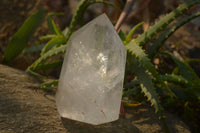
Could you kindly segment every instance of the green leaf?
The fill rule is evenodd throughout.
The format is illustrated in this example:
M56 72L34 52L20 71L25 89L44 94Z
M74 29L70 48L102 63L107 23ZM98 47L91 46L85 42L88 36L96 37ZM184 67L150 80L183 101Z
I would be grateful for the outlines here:
M40 10L38 11L28 18L20 28L14 35L11 39L9 43L7 48L6 49L4 56L3 63L8 63L10 62L17 56L21 53L28 43L29 40L36 30L39 25L41 24L45 14L45 12L44 10Z
M158 113L159 117L159 118L161 121L165 130L167 131L165 132L168 132L168 128L166 123L165 118L163 111L163 107L162 107L158 98L158 95L153 85L152 81L151 76L146 68L142 66L138 60L136 59L133 61L135 62L133 66L135 70L135 72L134 72L140 84L142 92L144 93L147 98L147 100L151 102L151 105L155 108L155 112Z
M198 63L200 63L200 59L193 58L189 58L189 59L184 60L184 63L188 64L193 62ZM178 67L174 68L173 72L171 73L176 74L178 73Z
M132 81L127 83L124 85L124 89L128 89L138 86L139 84L138 80L135 79L133 80Z
M194 58L191 58L184 60L184 63L188 63L186 64L193 62L195 62L200 63L200 59Z
M160 75L160 77L162 80L174 83L177 83L185 85L190 85L191 83L187 80L181 76L180 75L176 75L172 74L171 75L167 74L165 75Z
M40 36L39 41L44 41L49 40L57 36L55 35L46 35L41 37Z
M198 76L192 68L187 64L181 61L175 56L171 53L169 52L164 52L164 54L166 54L172 58L178 67L180 74L186 79L190 81L192 81L192 80L196 82L197 84L198 82L199 84L200 80Z
M45 45L46 44L42 44L40 45L34 45L24 49L23 52L23 54L33 53L38 52L42 51L41 50Z
M38 78L44 82L44 81L46 78L46 77L34 72L35 71L33 71L29 69L28 69L25 71L29 74L34 76Z
M191 7L196 4L200 3L200 0L192 0L190 1L185 2L187 3L182 4L175 9L171 12L163 17L151 27L145 32L139 36L135 39L138 45L139 44L140 46L143 45L152 38L158 33L166 27L174 20L179 16L183 14L185 12Z
M138 79L138 80L140 83L141 88L143 93L144 93L147 98L147 100L151 102L151 104L155 109L155 111L158 115L160 120L161 120L163 127L167 133L168 131L169 133L169 130L165 120L165 116L163 112L163 107L162 107L158 98L158 95L153 85L152 81L151 76L148 72L145 67L141 66L139 61L137 60L136 59L136 63L133 67L135 68L135 74Z
M182 86L179 88L176 87L176 91L180 90L185 92L186 94L191 96L199 100L200 100L200 84L194 82L190 80L188 80L180 75L176 75L172 74L171 75L167 74L165 75L160 75L160 78L164 80L165 81L176 84L176 85L178 84L183 85L187 87L187 89L183 89L183 86Z
M59 60L61 59L54 61L44 64L41 64L37 65L36 69L35 67L35 71L38 70L44 70L54 68L62 65L63 61L64 60Z
M119 34L118 32L119 36L123 42L126 40L126 36L124 32L120 30Z
M66 36L69 29L67 26L62 32L64 36Z
M126 45L127 50L131 52L132 55L136 56L136 58L138 58L141 64L142 65L148 69L149 71L150 72L151 72L153 76L157 77L158 73L154 67L150 60L145 53L143 49L139 46L138 45L135 41L136 40L132 40L131 42Z
M129 42L133 34L137 28L144 24L144 22L141 22L139 23L132 28L132 29L128 34L126 38L126 42Z
M53 49L53 48L47 52L38 59L30 66L29 66L27 70L35 71L37 69L38 65L39 65L49 58L55 55L57 55L65 52L67 47L67 45L63 45L59 47Z
M48 91L53 91L54 89L58 84L58 80L50 80L52 81L43 82L45 83L41 84L41 89Z
M141 87L142 91L145 95L147 97L148 101L150 101L152 106L154 106L155 110L156 113L160 112L164 111L163 110L160 104L158 99L158 95L155 90L152 82L151 77L144 67L143 66L139 66L139 64L133 66L135 69L135 74L137 77Z
M131 96L139 94L141 90L139 87L134 87L136 88L129 89L123 92L123 97Z
M45 53L54 46L58 44L65 44L65 40L66 41L64 36L62 35L57 35L57 36L53 38L49 41L47 43L44 47L41 52L41 56L42 55Z
M150 59L151 58L153 58L159 50L164 43L164 41L168 39L174 32L186 23L195 18L199 16L200 16L200 12L197 12L197 13L187 16L186 15L183 19L177 20L179 21L175 23L171 26L166 29L158 38L153 44L148 51Z
M62 34L61 30L57 27L53 19L51 18L54 16L64 15L64 13L49 13L47 16L47 20L50 31L54 34L61 35Z
M90 0L81 0L81 1L78 6L75 13L74 14L72 20L68 29L68 31L65 37L66 37L66 45L75 28L78 22L80 17L82 14L84 10L86 5L88 4L86 3ZM61 45L60 44L58 45L57 46L57 47Z
M143 49L134 41L136 40L132 40L131 42L126 45L127 50L131 52L132 55L136 56L136 58L138 58L140 62L140 64L146 68L156 79L162 86L164 88L173 96L175 97L175 95L161 79L160 80L159 74L154 67L150 60L147 56Z

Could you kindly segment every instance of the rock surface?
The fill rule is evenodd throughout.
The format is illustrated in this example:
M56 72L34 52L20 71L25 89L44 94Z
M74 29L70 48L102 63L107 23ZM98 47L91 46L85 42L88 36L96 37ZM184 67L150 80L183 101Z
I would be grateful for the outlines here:
M152 108L147 105L142 105L137 107L131 108L125 108L126 114L126 118L121 118L115 122L102 125L98 126L93 126L85 124L62 118L60 118L56 108L55 101L54 93L45 92L39 89L39 83L35 79L23 72L0 64L0 133L29 133L27 132L36 133L65 133L63 132L70 133L127 133L151 133L164 132L162 129L161 124L154 112L153 108ZM172 133L190 133L189 129L184 123L174 116L166 112L167 122L170 129Z

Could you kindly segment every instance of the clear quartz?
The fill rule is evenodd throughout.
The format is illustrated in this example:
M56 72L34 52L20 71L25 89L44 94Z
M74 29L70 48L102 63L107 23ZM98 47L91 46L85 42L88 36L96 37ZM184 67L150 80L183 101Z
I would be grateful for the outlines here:
M56 95L56 102L57 108L61 117L67 118L95 125L101 124L117 120L119 118L119 114L121 101L123 85L125 67L126 57L126 50L108 17L104 14L103 14L93 20L74 33L70 38L62 67L58 88Z

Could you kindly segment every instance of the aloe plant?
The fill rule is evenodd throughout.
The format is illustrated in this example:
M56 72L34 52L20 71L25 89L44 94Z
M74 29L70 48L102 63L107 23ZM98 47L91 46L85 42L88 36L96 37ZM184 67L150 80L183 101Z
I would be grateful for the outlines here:
M142 24L142 23L138 25L122 40L125 44L131 58L127 60L132 60L130 66L132 68L135 75L140 86L141 90L154 107L156 112L159 116L167 132L166 125L164 121L165 116L163 114L163 109L158 98L158 94L156 90L157 86L156 86L155 82L159 84L163 89L167 90L172 97L177 97L174 93L168 86L165 82L166 81L173 83L176 83L188 85L189 84L188 80L177 75L160 75L154 67L155 66L151 63L151 59L153 58L153 54L157 53L158 49L162 46L163 42L177 29L184 24L192 19L199 16L199 13L194 14L189 16L182 19L178 19L176 23L168 28L169 24L179 16L188 10L192 6L196 4L200 3L200 0L190 1L183 4L170 13L166 15L157 22L145 32L136 38L130 41L131 36L136 28ZM82 1L79 6L73 18L68 32L66 36L66 44L59 43L54 47L48 51L43 53L43 55L34 63L27 69L34 71L38 69L42 69L42 65L45 65L45 60L57 54L64 53L67 46L67 42L74 29L77 22L78 18L81 14L80 12L84 10L83 8L88 5L87 1ZM160 35L155 43L151 47L149 51L149 55L145 53L141 46L151 39L155 37L160 31L167 27L167 29ZM52 81L48 81L47 83L43 83L43 88L47 87L53 86L58 83L58 80L54 80ZM124 35L122 32L121 34L123 37ZM152 58L148 58L150 55ZM169 81L169 76L171 78ZM134 88L134 86L131 87Z
M135 74L131 81L126 79L124 93L130 95L137 93L139 89L147 98L147 99L155 109L155 111L159 116L167 133L168 131L167 126L165 122L165 118L162 105L158 97L157 89L160 88L164 91L168 92L168 95L172 98L176 99L178 97L171 87L171 84L174 84L182 86L183 84L199 101L200 91L200 80L198 76L194 71L188 64L177 59L173 54L165 52L166 55L173 59L177 66L172 73L161 75L155 67L152 61L156 55L163 54L160 50L166 39L171 35L179 28L186 23L200 15L199 12L189 15L182 17L181 15L185 13L189 8L200 3L200 0L192 0L180 5L170 13L165 15L146 31L141 34L137 38L131 39L132 35L137 28L144 23L137 24L127 35L120 30L119 34L126 47L128 52L127 63L127 67L126 74ZM102 3L117 8L116 6L109 2L100 0L82 0L78 6L75 12L69 27L62 31L56 25L51 16L62 14L53 14L55 13L48 14L47 19L50 30L52 33L52 35L47 35L40 38L40 40L46 40L48 41L42 49L41 51L41 55L32 65L27 68L27 72L39 77L45 81L41 86L42 89L48 90L52 90L58 83L58 79L51 80L47 80L47 77L41 75L36 72L38 70L44 70L54 68L62 65L62 60L47 60L57 55L65 53L67 46L68 41L70 37L73 33L77 24L82 19L87 7L93 4L98 3ZM152 45L148 50L143 49L143 45L154 38L156 38ZM10 56L7 51L4 58L4 60L10 62L15 55ZM124 7L123 1L118 0L122 5ZM19 52L24 48L24 43ZM12 43L13 47L16 45ZM39 16L43 18L43 15Z

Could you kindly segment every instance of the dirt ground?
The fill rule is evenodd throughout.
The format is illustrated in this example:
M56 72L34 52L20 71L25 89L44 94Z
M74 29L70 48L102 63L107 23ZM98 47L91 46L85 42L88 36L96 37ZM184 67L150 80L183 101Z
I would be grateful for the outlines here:
M161 124L157 116L154 112L153 108L149 106L144 104L139 106L129 108L125 108L126 116L125 118L121 118L114 122L98 126L93 126L77 122L64 118L60 118L56 108L55 101L55 93L45 92L40 89L39 82L35 79L24 72L13 68L2 65L0 65L0 133L47 133L45 132L52 133L111 133L150 133L163 132ZM188 127L181 121L176 117L171 114L166 113L166 120L168 125L170 129L173 133L190 133Z

